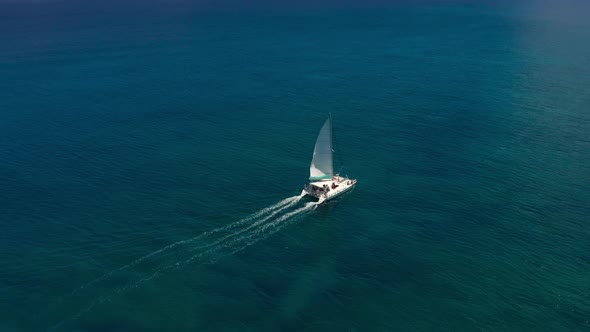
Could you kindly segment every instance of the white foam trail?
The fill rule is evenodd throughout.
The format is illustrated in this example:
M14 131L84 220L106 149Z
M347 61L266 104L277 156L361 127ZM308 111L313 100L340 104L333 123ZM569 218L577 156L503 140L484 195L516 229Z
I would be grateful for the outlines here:
M285 214L273 221L262 226L262 227L255 229L245 236L230 242L224 245L223 248L230 248L237 244L237 248L229 253L221 256L227 256L244 249L249 246L255 243L265 239L282 229L287 225L287 221L303 214L317 207L317 202L309 202L304 206L289 213ZM270 228L271 228L269 232L265 232Z
M299 195L294 199L290 199L286 204L275 210L263 218L254 222L248 226L233 233L227 235L215 241L201 246L197 246L189 249L191 251L193 251L214 246L230 238L235 237L257 226L262 224L268 220L272 218L283 211L295 205L299 202ZM256 220L253 217L252 220Z
M195 254L188 259L161 267L159 267L149 276L117 289L114 294L119 294L131 288L136 288L141 284L146 281L152 280L168 270L174 270L193 261L194 260L209 253L214 253L229 246L223 243L228 239L234 237L229 243L237 243L245 238L252 238L253 235L262 233L255 228L262 224L264 229L268 229L268 225L263 225L267 221L283 211L297 204L301 197L299 196L294 196L282 200L270 206L260 210L246 217L228 225L211 230L200 234L192 238L175 242L141 257L123 266L113 270L73 290L69 295L72 296L80 292L81 290L108 278L114 274L133 267L150 258L155 257L177 246L189 244L199 239L206 238L218 233L230 230L250 222L255 221L250 225L237 231L229 234L211 243L193 248L189 248L190 251L211 247L209 250ZM65 322L75 320L98 304L102 303L110 299L112 295L108 296L101 296L93 301L86 307L73 316L62 320L46 331L54 331L62 326ZM303 212L316 205L316 203L308 203L303 207L294 211L281 216L276 220L272 221L271 224L275 224ZM239 249L226 254L212 261L216 261L222 257L232 254L262 239L262 238L244 245ZM250 230L253 230L244 237L234 238ZM273 234L281 228L281 227L264 237L265 238ZM256 219L266 216L259 220Z
M197 246L189 247L184 251L189 253L202 250L208 248L213 248L203 252L201 251L202 254L206 254L211 252L217 250L216 246L226 241L231 238L239 236L239 235L264 223L268 220L274 217L278 214L291 207L295 205L299 202L300 198L299 196L289 198L283 201L287 201L287 203L281 206L273 211L270 209L265 211L265 213L272 212L263 218L254 222L248 226L226 235L212 242ZM160 271L169 269L171 264L167 265L162 264L157 267L152 273L159 276ZM259 217L264 215L264 213L257 213L256 216ZM249 219L249 221L257 219L255 217ZM126 289L128 287L122 286ZM149 277L149 279L153 279Z
M99 277L84 284L73 290L70 294L71 297L81 291L81 290L99 282L117 273L130 268L150 258L180 245L188 244L202 238L221 232L227 231L249 222L258 218L276 209L284 210L285 206L293 206L300 198L300 196L294 196L282 200L268 207L262 209L246 217L235 222L200 234L195 237L175 242L134 260L130 263L113 270Z
M267 233L262 236L254 237L250 237L250 241L246 241L243 245L237 247L233 250L224 255L210 261L210 263L215 263L220 259L226 256L230 256L250 246L271 236L282 229L288 225L288 218L275 222L276 227L274 227L271 231ZM307 212L317 207L317 202L311 202L299 210L303 210L295 215L288 216L294 220L296 217L300 217L304 212Z
M281 223L287 220L303 213L309 211L317 206L317 202L308 202L305 206L281 216L269 223L259 229L255 229L245 236L234 239L227 243L221 244L206 251L198 253L185 260L165 266L157 270L149 276L141 279L135 283L121 288L117 293L124 291L131 288L136 288L142 283L156 278L165 272L165 271L178 269L180 267L190 263L196 259L200 258L209 254L213 254L226 248L231 248L233 244L238 244L238 249L234 249L229 253L223 254L219 257L211 262L215 262L221 258L227 256L244 249L249 246L263 239L265 239L287 225L281 225ZM263 232L271 226L278 226L269 233L263 235Z
M293 197L286 198L268 207L262 209L250 215L249 216L238 221L222 227L206 232L194 238L190 239L190 241L206 236L220 232L229 230L236 227L260 217L267 213L268 213L278 208L282 207L291 203L299 201L301 197L299 196L291 196Z

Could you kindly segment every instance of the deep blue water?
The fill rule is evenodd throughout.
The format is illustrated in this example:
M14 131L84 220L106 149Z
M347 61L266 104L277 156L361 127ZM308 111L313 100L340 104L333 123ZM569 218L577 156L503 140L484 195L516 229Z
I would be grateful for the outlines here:
M0 70L0 331L46 331L359 330L573 331L590 329L590 136L590 36L589 5L579 2L534 1L517 5L441 3L277 8L205 9L180 3L154 8L69 10L52 4L0 5ZM360 180L354 192L321 207L305 210L306 202L289 201L306 182L316 134L330 111L333 115L336 141L344 162L343 172Z

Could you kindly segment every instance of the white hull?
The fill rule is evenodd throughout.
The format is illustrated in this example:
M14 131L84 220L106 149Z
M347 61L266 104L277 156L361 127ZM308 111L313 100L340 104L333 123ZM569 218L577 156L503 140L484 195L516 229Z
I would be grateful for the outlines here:
M319 182L314 182L309 184L305 186L301 193L301 197L308 195L318 199L318 204L324 203L323 202L334 198L339 196L352 189L356 185L357 181L356 179L350 179L343 177L336 176L331 180L327 180Z

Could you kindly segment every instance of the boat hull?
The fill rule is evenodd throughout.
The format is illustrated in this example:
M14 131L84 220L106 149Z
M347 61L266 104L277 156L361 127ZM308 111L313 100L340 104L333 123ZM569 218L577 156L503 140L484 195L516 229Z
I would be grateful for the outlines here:
M328 190L312 190L312 184L308 185L302 190L301 197L305 196L307 195L318 199L318 204L319 204L337 197L349 191L355 187L357 180L355 179L342 178L338 178L338 180L328 181L324 181L327 186L328 186ZM332 183L336 185L335 187L332 187Z

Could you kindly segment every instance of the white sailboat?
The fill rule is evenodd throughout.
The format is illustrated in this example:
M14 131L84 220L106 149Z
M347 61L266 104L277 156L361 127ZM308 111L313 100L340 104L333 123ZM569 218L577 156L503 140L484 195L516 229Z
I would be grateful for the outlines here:
M326 121L320 131L315 146L312 161L310 167L310 183L305 185L300 197L308 195L318 199L318 204L338 196L352 189L356 185L357 180L335 174L333 168L332 123L331 115Z

